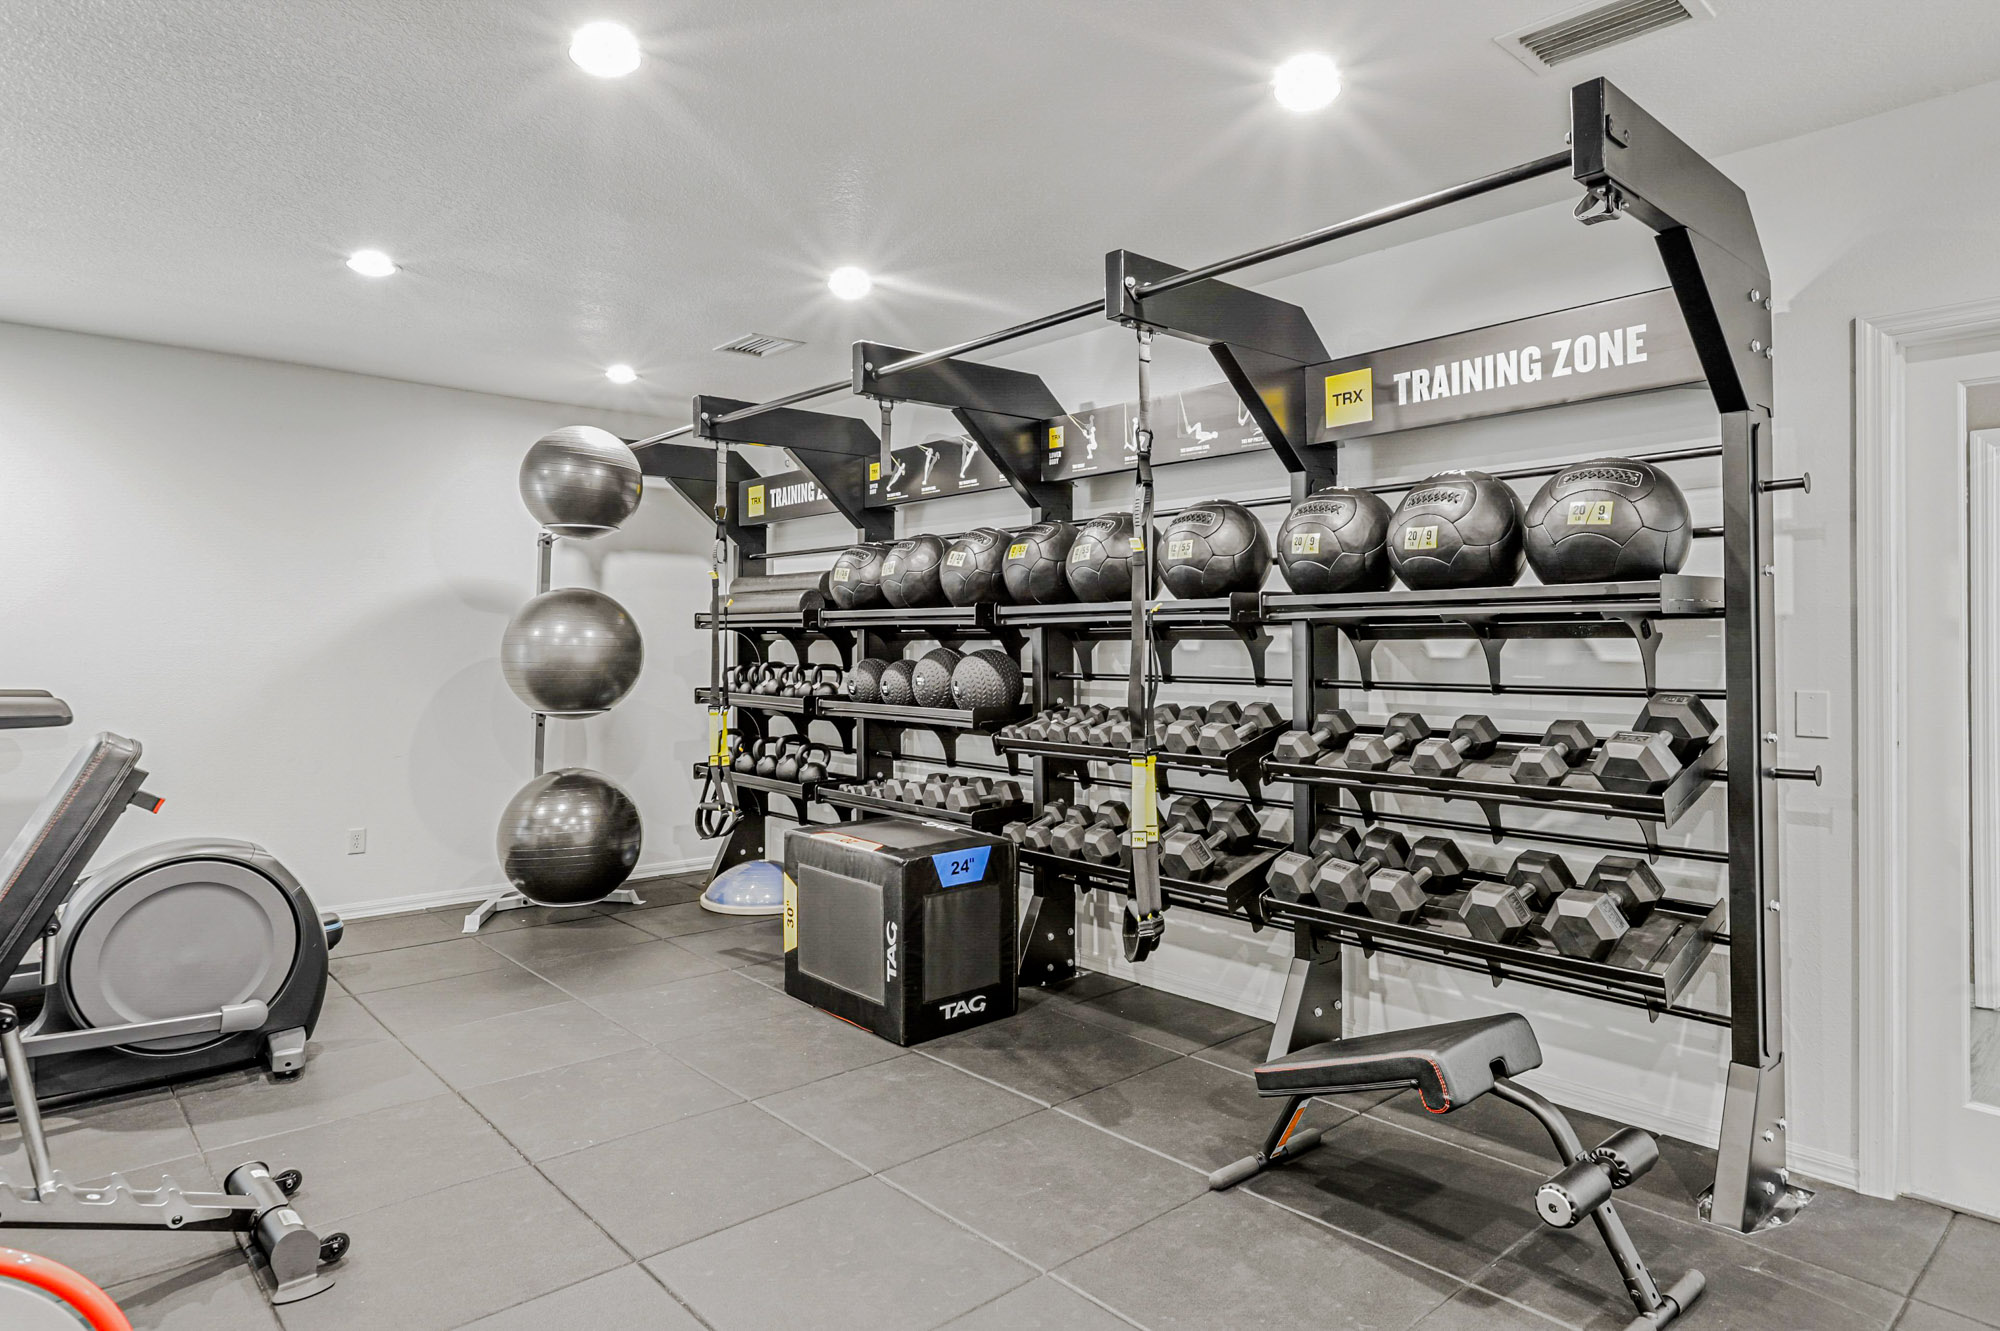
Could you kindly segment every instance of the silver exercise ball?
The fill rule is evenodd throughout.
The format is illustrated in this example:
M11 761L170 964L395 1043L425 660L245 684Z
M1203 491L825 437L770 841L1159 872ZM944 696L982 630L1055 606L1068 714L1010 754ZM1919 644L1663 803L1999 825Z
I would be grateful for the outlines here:
M586 716L607 710L626 696L640 675L644 654L640 632L627 611L614 599L593 589L572 587L553 590L526 601L507 626L501 649L501 668L510 687L530 709L555 716Z
M565 767L534 778L515 795L504 811L497 834L497 849L508 881L527 897L541 905L572 906L600 901L623 884L638 861L642 837L641 821L634 802L619 786L593 770Z
M615 435L594 426L563 427L535 442L521 464L519 482L522 499L533 516L548 530L564 537L592 538L616 529L637 509L642 490L642 473L633 450Z

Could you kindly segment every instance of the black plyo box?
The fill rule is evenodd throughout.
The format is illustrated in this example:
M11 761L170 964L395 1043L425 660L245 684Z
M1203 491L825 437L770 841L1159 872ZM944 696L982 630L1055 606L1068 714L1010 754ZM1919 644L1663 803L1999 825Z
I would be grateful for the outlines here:
M902 1046L1013 1015L1017 1009L1017 871L1013 843L956 826L882 817L787 836L785 854L786 888L784 935L786 992Z

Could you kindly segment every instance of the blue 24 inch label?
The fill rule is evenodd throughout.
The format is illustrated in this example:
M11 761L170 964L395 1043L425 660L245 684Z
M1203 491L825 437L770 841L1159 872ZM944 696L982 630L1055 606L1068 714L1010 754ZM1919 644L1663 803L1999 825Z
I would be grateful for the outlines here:
M983 845L931 856L941 886L948 887L979 880L985 876L992 847Z

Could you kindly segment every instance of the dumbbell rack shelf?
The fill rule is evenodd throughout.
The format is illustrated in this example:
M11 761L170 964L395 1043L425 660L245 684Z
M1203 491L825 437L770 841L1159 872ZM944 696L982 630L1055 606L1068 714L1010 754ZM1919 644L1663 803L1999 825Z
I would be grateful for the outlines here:
M1155 756L1156 768L1166 773L1177 770L1215 775L1242 785L1253 804L1262 807L1263 759L1269 754L1284 731L1278 727L1260 733L1225 755L1158 751ZM1127 748L996 736L992 738L995 751L1007 757L1011 768L1018 772L1017 756L1042 757L1075 763L1097 762L1129 765L1131 758ZM1169 790L1166 778L1158 782L1163 793Z
M963 826L982 832L997 833L1006 823L1029 816L1029 805L1022 801L990 805L964 811L886 800L828 782L818 788L818 798L822 803L842 809L891 815Z
M1214 915L1243 917L1251 912L1264 890L1263 877L1270 862L1279 852L1275 847L1260 847L1244 854L1217 853L1222 872L1198 881L1163 876L1161 882L1170 904L1182 905ZM1038 868L1084 887L1099 887L1129 896L1131 875L1128 867L1067 857L1054 852L1019 846L1016 853L1024 866Z
M1416 921L1384 921L1362 913L1334 909L1314 902L1283 900L1266 892L1260 911L1272 924L1309 926L1319 938L1485 973L1497 984L1505 978L1644 1008L1655 1018L1668 1012L1712 1025L1729 1026L1729 1015L1675 1004L1711 950L1725 938L1727 907L1722 901L1710 907L1670 899L1658 903L1648 918L1630 930L1607 959L1598 961L1564 956L1535 926L1521 942L1494 943L1474 938L1457 916L1466 894L1463 890L1429 898Z
M1687 765L1662 790L1646 792L1615 791L1602 788L1581 769L1556 786L1536 786L1513 781L1508 773L1512 756L1522 745L1500 745L1493 762L1468 762L1465 776L1437 777L1416 774L1405 761L1394 763L1386 770L1373 770L1268 761L1262 766L1267 779L1348 790L1365 820L1373 821L1372 797L1381 794L1430 796L1446 800L1472 800L1480 805L1497 837L1503 829L1499 815L1500 806L1521 806L1574 813L1591 813L1634 819L1651 846L1658 828L1671 827L1702 796L1720 767L1727 749L1720 736L1694 762Z

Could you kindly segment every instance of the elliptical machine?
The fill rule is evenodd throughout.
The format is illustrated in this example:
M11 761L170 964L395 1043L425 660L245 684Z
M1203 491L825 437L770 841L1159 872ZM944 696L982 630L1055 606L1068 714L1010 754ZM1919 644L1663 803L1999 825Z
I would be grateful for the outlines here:
M261 1064L282 1080L299 1075L325 998L329 953L343 931L338 916L318 913L300 883L267 849L240 840L189 838L144 847L74 880L42 934L42 957L19 964L0 986L0 1000L36 1012L21 1032L44 1109L121 1092ZM0 692L0 729L69 724L70 709L48 693ZM161 1022L219 1011L237 1011L239 1025L150 1034ZM106 1044L104 1033L121 1026L146 1026L148 1037ZM0 1089L0 1117L13 1113L12 1090ZM163 803L149 798L133 804L152 813Z

